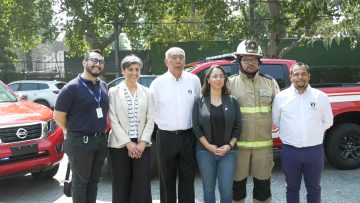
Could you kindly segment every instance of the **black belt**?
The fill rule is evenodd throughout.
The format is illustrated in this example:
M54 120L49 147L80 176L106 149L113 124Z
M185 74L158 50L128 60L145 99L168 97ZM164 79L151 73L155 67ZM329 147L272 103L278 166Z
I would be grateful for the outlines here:
M159 131L162 131L166 133L177 134L175 135L187 134L192 132L192 131L191 127L190 129L183 130L179 130L171 131L163 130L159 129Z
M105 133L103 132L91 132L75 131L70 131L71 133L78 134L84 136L99 137L97 136L105 135Z

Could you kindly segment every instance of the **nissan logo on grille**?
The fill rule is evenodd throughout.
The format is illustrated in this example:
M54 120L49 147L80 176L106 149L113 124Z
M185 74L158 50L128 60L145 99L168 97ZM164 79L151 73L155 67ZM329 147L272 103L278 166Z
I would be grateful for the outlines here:
M16 136L21 139L25 139L28 134L27 130L23 128L19 128L16 133Z

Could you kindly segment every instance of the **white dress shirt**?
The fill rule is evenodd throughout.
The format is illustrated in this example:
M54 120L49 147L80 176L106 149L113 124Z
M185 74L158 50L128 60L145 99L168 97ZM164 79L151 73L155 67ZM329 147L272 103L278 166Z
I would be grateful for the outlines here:
M192 111L193 105L196 99L200 97L200 92L201 87L199 78L195 75L184 71L178 81L176 79L169 71L156 78L151 84L150 89L152 93L154 101L154 119L159 128L160 129L169 131L182 130L188 129L192 127Z
M303 94L299 94L295 87L291 85L292 86L282 91L275 96L272 109L272 114L273 124L279 127L281 140L285 144L300 148L318 145L323 143L323 138L325 130L329 128L333 123L333 115L329 100L326 94L319 90L312 88L309 84Z

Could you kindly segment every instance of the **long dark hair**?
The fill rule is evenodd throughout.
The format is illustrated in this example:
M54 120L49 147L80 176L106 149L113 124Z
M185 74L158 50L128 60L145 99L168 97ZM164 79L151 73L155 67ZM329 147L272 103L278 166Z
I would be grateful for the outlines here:
M212 65L207 72L204 78L204 80L202 88L202 95L205 96L210 95L210 84L208 83L208 79L212 73L215 68L219 69L223 72L224 78L224 84L222 88L222 94L229 94L228 81L228 77L226 73L225 72L223 67L219 65Z

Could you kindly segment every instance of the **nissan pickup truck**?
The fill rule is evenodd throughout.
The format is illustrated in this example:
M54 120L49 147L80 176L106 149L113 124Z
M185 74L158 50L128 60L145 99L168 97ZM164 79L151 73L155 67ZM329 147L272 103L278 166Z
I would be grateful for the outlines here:
M334 117L334 123L332 127L325 132L324 143L325 152L327 160L335 167L341 169L355 169L360 167L360 83L343 83L341 84L311 84L311 86L317 88L327 94L331 103L332 110ZM224 68L227 75L231 76L239 73L239 65L233 54L226 54L207 58L206 60L187 64L185 70L194 74L198 75L202 83L207 70L213 65L220 65ZM260 72L271 76L278 82L280 89L284 89L290 86L289 71L292 65L297 62L295 60L277 59L261 59ZM274 148L281 148L281 141L279 138L278 130L273 126L273 144Z
M62 130L57 126L52 117L52 110L45 106L19 98L10 88L0 81L0 180L6 178L31 173L33 177L42 179L45 178L51 178L56 175L61 160L64 154L63 146L64 138Z

